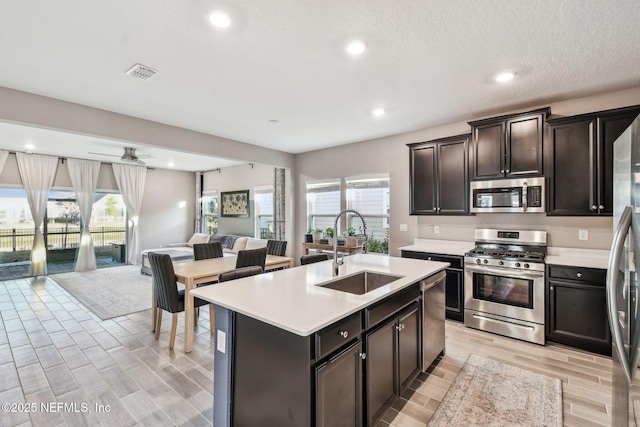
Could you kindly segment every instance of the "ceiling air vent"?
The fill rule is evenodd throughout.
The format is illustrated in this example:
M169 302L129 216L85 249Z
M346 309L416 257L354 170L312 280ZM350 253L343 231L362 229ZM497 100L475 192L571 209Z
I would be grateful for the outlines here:
M124 74L143 80L147 80L154 76L158 72L150 67L145 66L141 64L136 64Z

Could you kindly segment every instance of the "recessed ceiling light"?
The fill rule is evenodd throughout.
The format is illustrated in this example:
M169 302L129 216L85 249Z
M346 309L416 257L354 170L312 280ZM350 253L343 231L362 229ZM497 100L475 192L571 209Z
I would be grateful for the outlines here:
M372 114L377 117L381 117L381 116L385 115L386 111L382 108L377 108L373 110L372 109Z
M363 41L356 40L348 44L346 48L347 52L353 55L358 55L362 53L366 50L367 46Z
M35 145L31 144L25 144L25 149L30 150L31 150L35 149Z
M176 165L174 163L170 161L171 162L168 162L167 166L171 168L172 168Z
M272 120L268 120L269 125L270 124L274 124L274 125L279 123L279 120L275 119L270 119Z
M511 80L515 77L515 73L510 71L506 72L503 72L496 75L495 80L498 82L502 83L507 82Z
M209 19L212 24L216 27L221 28L226 28L230 26L231 22L230 18L226 13L217 11L210 14Z

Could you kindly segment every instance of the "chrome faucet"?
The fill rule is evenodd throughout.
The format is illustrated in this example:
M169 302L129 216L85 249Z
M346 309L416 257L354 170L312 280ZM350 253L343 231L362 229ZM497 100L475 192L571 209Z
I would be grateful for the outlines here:
M332 264L333 270L333 275L336 276L339 274L339 268L344 262L344 254L338 260L338 253L337 246L338 234L337 230L339 218L344 214L349 212L355 214L360 217L363 225L364 243L362 252L365 253L367 252L367 241L366 226L366 222L363 216L357 211L353 209L345 209L338 214L335 219L334 225L333 252L333 260Z

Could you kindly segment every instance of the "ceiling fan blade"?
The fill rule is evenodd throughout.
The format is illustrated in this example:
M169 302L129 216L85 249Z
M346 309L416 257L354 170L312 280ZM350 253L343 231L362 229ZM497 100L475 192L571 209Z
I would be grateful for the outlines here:
M119 155L115 155L103 153L92 152L88 152L88 154L100 155L104 156L117 157L122 157Z

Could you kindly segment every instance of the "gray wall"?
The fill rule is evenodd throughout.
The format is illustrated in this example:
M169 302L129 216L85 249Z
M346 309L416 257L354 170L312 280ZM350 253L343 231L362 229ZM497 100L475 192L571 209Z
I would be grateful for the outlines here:
M503 227L507 224L518 228L541 229L549 231L549 244L553 246L608 249L612 238L612 217L602 218L578 217L553 218L542 215L491 215L487 214L471 216L409 216L409 151L406 144L436 139L471 132L466 120L450 124L398 135L300 154L296 156L296 170L301 171L296 178L296 213L297 217L295 236L297 244L302 241L306 228L306 207L305 186L307 181L327 179L366 174L389 173L391 194L390 231L390 251L392 255L400 255L398 247L412 244L415 237L436 239L473 241L473 230L477 227ZM497 111L491 116L550 106L553 116L565 116L640 104L640 87L632 89L576 99L533 105L512 111ZM589 241L578 240L578 229L589 229ZM433 225L440 225L440 234L433 234ZM400 224L407 224L407 231L400 231ZM484 117L467 117L469 121Z
M207 172L204 177L203 190L216 190L220 192L240 190L250 190L250 219L219 217L219 232L227 234L256 235L255 222L254 187L273 185L274 176L273 166L261 164L248 165L247 164L223 168L219 171ZM285 177L286 183L285 195L287 212L292 212L294 205L291 183L291 173L288 169ZM292 214L287 214L286 236L291 236L293 231Z

